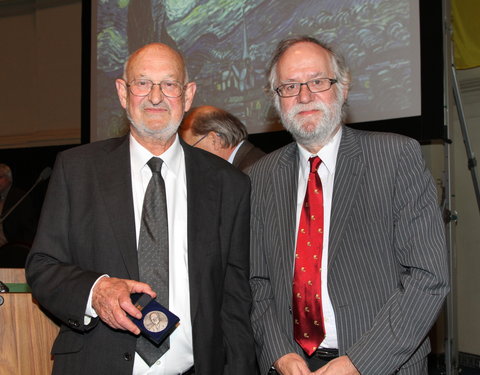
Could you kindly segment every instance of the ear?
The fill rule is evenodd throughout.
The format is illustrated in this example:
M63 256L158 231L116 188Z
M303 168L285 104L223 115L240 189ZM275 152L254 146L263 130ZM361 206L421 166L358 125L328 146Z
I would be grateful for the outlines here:
M214 131L210 131L207 138L212 145L214 150L217 151L221 149L222 148L222 144L221 141L217 135Z
M192 104L193 100L196 90L196 83L194 82L189 82L186 87L185 89L184 96L184 111L187 112L190 108Z
M349 91L348 87L344 87L342 91L344 102L347 101L348 97Z
M126 108L127 104L127 95L128 97L127 87L125 81L121 79L117 79L115 82L117 91L117 94L120 102L123 108Z

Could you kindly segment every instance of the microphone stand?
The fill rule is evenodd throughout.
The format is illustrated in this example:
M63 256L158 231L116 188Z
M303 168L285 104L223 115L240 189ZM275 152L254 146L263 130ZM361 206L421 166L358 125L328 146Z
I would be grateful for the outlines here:
M46 167L41 173L31 188L13 205L4 215L0 217L0 223L1 225L4 221L14 210L30 193L40 182L49 178L52 171L50 167Z

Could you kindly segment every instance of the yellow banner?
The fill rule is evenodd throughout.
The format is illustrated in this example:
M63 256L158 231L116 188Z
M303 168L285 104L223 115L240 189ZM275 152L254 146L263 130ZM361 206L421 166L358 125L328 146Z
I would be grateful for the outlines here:
M455 62L456 69L466 69L480 66L480 0L451 0L451 5L453 29L454 58Z

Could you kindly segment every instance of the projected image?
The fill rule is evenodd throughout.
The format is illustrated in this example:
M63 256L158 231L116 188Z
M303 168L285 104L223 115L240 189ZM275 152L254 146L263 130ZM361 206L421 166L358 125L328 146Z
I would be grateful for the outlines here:
M125 127L126 121L115 92L114 80L122 75L124 62L130 53L146 43L160 41L178 49L184 54L191 80L197 82L197 94L194 105L208 104L223 108L235 114L246 124L250 133L282 130L269 99L264 92L266 65L278 41L291 35L311 35L338 47L352 70L352 87L349 99L349 122L361 122L420 115L420 61L418 3L407 0L320 0L274 2L269 0L147 0L137 1L119 0L115 1L99 1L96 7L96 19L91 21L96 27L93 55L97 65L93 68L92 97L92 140L107 138L121 134Z

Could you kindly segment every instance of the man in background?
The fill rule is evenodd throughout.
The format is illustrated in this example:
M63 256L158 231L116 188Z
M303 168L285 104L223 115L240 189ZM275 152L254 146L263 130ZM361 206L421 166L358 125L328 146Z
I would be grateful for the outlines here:
M26 192L14 186L12 172L8 165L1 163L0 168L0 267L24 267L26 258L32 244L36 230L38 218L38 211L31 196L25 196Z
M281 41L274 52L267 74L274 104L286 129L294 136L294 142L266 156L254 165L249 173L252 183L251 248L251 284L253 296L252 322L261 372L285 375L348 375L427 374L427 355L430 350L428 334L448 292L448 272L443 220L437 203L435 183L423 160L418 142L400 135L353 130L343 124L351 76L344 62L329 46L311 37L298 37Z
M266 154L247 140L248 133L246 127L237 117L230 113L219 108L211 106L201 106L192 109L184 119L180 128L180 135L187 143L195 147L201 148L214 154L226 160L242 171L247 172L251 165Z
M180 140L177 129L195 94L196 84L189 81L183 58L178 52L163 44L152 43L134 52L126 63L123 77L115 80L118 96L130 122L130 133L126 136L76 147L59 154L50 182L37 235L26 266L27 278L36 300L63 323L53 347L54 374L126 375L149 374L243 375L255 373L254 345L249 318L251 299L248 281L249 269L249 203L250 189L248 177L224 161L202 150L190 147ZM128 316L142 319L141 314L131 302L132 293L147 293L180 318L180 323L159 347L143 336Z

